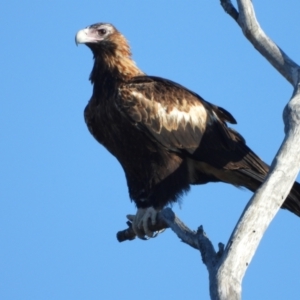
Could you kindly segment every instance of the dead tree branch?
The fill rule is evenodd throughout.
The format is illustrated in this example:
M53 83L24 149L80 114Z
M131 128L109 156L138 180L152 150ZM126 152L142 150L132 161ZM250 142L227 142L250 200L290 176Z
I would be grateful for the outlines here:
M220 244L218 254L200 226L197 232L189 230L170 209L164 209L159 215L159 226L152 229L157 230L170 227L178 236L181 240L200 251L203 261L209 272L211 299L221 300L226 299L234 300L241 299L241 284L245 273L264 233L288 195L300 168L300 131L299 127L300 119L300 78L300 67L294 62L264 33L256 19L254 10L251 0L237 0L238 10L232 5L231 0L221 0L221 4L224 9L238 24L246 37L252 44L275 68L287 80L291 83L294 89L290 100L286 106L283 115L286 135L280 148L273 161L268 175L264 183L251 198L237 224L225 248ZM134 238L129 227L128 229L119 234L124 240Z
M295 180L300 168L300 154L299 150L300 140L299 120L300 112L299 75L299 66L294 62L265 34L256 20L253 6L251 0L238 0L238 18L237 22L241 28L244 34L253 45L294 87L294 91L291 99L284 110L284 120L286 136L281 146L272 163L269 174L263 184L250 200L243 213L230 238L223 255L216 276L212 282L210 282L212 299L241 299L241 285L242 279L264 233L286 198ZM233 6L229 1L221 1L223 8L224 4Z
M157 219L157 223L154 225L151 224L150 219L148 226L151 231L160 231L169 228L171 228L182 241L195 249L200 251L203 263L207 266L210 276L214 276L216 268L222 256L224 249L224 245L221 243L218 244L219 248L218 253L214 248L212 243L206 235L201 225L197 231L193 231L186 226L175 214L170 208L165 208L158 214ZM124 230L117 233L117 238L120 243L127 240L131 240L135 238L135 233L131 227L131 223L127 221L128 228Z
M225 12L229 14L237 23L238 21L239 14L238 12L234 6L232 4L230 0L221 0L221 4Z
M257 50L263 56L282 74L293 86L295 88L299 80L299 66L284 53L265 33L260 26L256 18L254 8L250 0L241 0L237 1L238 5L238 12L232 4L230 0L221 0L221 4L225 11L227 13L238 23L247 39L248 39Z

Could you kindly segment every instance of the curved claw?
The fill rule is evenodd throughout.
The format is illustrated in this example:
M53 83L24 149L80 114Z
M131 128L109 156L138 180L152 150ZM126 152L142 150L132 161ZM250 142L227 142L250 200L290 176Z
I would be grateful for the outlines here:
M138 209L136 215L128 215L127 217L131 222L132 220L132 228L133 230L139 238L144 239L145 239L145 234L149 237L153 237L154 233L148 228L148 221L150 218L152 225L156 225L156 218L158 211L153 208L154 207L150 207L145 209L142 208Z

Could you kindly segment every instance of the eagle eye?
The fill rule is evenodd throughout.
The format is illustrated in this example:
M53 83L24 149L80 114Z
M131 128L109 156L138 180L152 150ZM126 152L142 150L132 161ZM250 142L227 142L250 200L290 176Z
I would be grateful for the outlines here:
M99 29L98 31L99 35L105 35L107 31L108 30L101 28L103 29Z

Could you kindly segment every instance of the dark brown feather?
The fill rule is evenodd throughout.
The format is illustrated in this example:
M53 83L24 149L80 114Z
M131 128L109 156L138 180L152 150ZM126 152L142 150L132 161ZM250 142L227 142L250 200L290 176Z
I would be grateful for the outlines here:
M237 122L232 115L224 109L208 102L195 93L172 81L152 76L146 76L135 64L131 59L131 54L127 41L112 25L100 23L91 26L85 31L92 38L86 43L91 49L94 55L95 63L90 77L94 86L93 93L84 113L86 123L92 135L113 155L117 158L124 170L126 176L130 197L136 203L137 207L149 207L162 208L168 203L176 201L184 192L188 191L191 184L201 184L220 181L229 183L236 186L242 186L254 191L259 187L268 173L269 167L249 148L241 135L227 126L226 122L234 124ZM296 182L283 207L300 216L300 186ZM105 28L110 32L103 37L96 36L99 28Z

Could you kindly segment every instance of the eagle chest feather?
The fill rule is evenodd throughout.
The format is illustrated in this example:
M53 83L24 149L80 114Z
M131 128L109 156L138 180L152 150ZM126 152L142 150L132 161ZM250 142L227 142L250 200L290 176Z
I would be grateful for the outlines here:
M102 101L95 102L93 97L86 107L84 113L85 121L91 134L110 152L119 160L126 172L132 171L137 174L143 169L143 173L148 173L147 168L149 169L149 164L144 165L145 160L149 162L157 160L157 146L151 140L147 139L143 133L119 111L113 99L108 100L102 98Z

